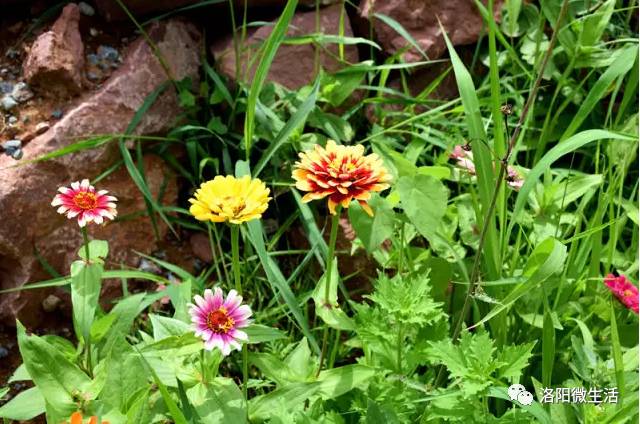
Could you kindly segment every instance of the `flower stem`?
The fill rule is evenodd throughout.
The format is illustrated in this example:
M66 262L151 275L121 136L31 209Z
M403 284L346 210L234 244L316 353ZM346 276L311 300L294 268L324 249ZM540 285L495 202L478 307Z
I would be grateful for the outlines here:
M239 235L240 229L239 225L232 225L231 230L232 263L232 267L234 278L235 288L239 295L242 295L242 290L239 257ZM248 355L247 344L242 344L242 364L243 382L242 387L245 400L248 402L248 391L247 387L248 379Z
M329 299L334 255L337 236L337 232L341 210L341 206L338 206L335 214L332 218L331 228L325 275L326 276L325 283L324 304L320 307L333 307ZM322 369L322 367L326 353L328 338L329 327L325 325L323 333L323 338L318 370L317 369L316 378Z
M88 235L86 227L81 227L81 232L82 234L85 251L86 261L88 264L90 261L90 252Z
M91 345L90 335L90 331L86 330L83 335L85 347L85 358L86 368L90 376L93 376L92 371ZM90 252L88 235L86 227L81 227L81 232L82 234L85 251L86 260L85 261L87 265L90 264Z

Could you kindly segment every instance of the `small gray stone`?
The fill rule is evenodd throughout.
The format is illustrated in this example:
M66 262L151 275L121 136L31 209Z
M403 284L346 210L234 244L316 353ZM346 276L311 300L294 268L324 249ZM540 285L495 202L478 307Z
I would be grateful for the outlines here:
M13 125L14 124L18 121L18 118L14 116L10 116L8 119L9 124Z
M93 16L95 15L95 11L93 7L87 3L81 1L78 5L79 8L81 13L86 16Z
M55 295L51 294L44 299L42 303L42 308L47 312L52 312L56 310L60 304L61 303L61 299Z
M36 125L35 130L36 134L40 135L41 134L47 131L50 127L49 123L45 122L41 122Z
M114 48L109 46L100 45L98 49L97 54L100 59L108 61L114 62L118 60L120 56L118 51Z
M142 258L139 263L138 268L138 270L149 273L158 275L162 274L162 270L153 262L145 258Z
M12 96L7 94L8 95L4 95L0 101L0 105L1 104L3 109L7 111L11 110L13 108L18 105L18 103Z
M2 359L8 356L9 354L9 352L5 347L1 346L0 347L0 359Z
M19 149L23 146L21 140L15 139L14 140L10 140L6 141L1 144L0 145L6 150L15 149Z
M18 82L13 88L11 96L20 103L30 100L34 95L27 84L23 82Z
M22 159L23 155L23 150L21 149L16 149L11 153L11 157L15 160L19 160Z
M11 93L13 90L13 84L9 82L5 81L0 81L0 93L7 94Z
M98 55L91 53L86 56L89 63L90 64L96 66L100 63L100 59L98 56Z
M87 79L94 82L99 80L100 78L98 74L92 71L89 71L87 74Z
M89 30L90 36L94 37L98 36L99 33L97 29L93 28L90 28Z
M15 59L19 57L19 53L16 49L12 48L10 48L5 52L5 56L10 59Z
M59 110L54 110L51 114L51 115L54 119L58 119L62 118L63 114L62 110L61 110L57 109Z

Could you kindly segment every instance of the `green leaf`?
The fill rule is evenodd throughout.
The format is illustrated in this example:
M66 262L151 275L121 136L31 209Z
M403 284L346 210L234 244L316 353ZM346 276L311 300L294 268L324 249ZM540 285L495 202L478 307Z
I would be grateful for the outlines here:
M77 409L76 400L78 396L85 396L87 400L95 398L96 393L92 393L92 381L88 376L69 360L57 349L39 337L34 335L28 336L22 323L17 322L18 341L20 352L28 372L36 386L38 387L47 403L55 407L56 411L68 417Z
M392 208L385 199L374 193L368 203L374 212L374 216L370 217L362 208L359 204L353 205L348 209L349 221L355 230L358 237L363 243L367 251L371 253L379 249L381 244L392 236L395 220L395 214Z
M246 410L242 393L232 379L228 378L219 377L205 383L199 383L186 391L187 396L192 406L198 415L202 424L235 423L241 424L246 422Z
M268 342L281 339L286 338L286 334L279 330L275 328L270 327L258 324L252 324L247 327L242 329L246 333L248 337L247 344L254 344Z
M337 290L339 277L338 272L337 261L332 261L331 282L327 281L326 273L322 275L313 292L312 297L314 301L316 314L328 325L333 328L341 330L346 330L350 331L355 329L354 323L341 308L338 302ZM325 299L325 291L328 283L329 287L329 298Z
M18 381L28 381L32 380L28 372L24 363L22 363L13 373L9 380L8 379L7 384L9 384Z
M495 307L477 323L472 327L478 327L515 303L521 297L526 293L530 292L538 288L539 285L555 274L562 270L567 253L565 246L553 238L550 238L545 240L537 246L531 254L525 267L524 274L527 279L526 281L517 285L506 297L501 300L501 304Z
M305 337L307 337L315 351L319 353L319 347L309 327L308 321L301 309L296 298L291 289L288 285L280 269L274 260L267 252L265 245L262 226L259 220L251 220L247 225L249 239L255 250L265 271L268 280L274 293L281 295L295 319L300 326Z
M149 385L147 378L141 378L145 373L145 369L141 360L130 347L113 352L107 360L105 367L106 381L103 389L100 395L100 399L110 406L125 414L134 395L140 390Z
M628 44L621 52L616 59L606 70L600 77L589 91L585 99L581 102L580 107L573 117L570 123L560 138L561 143L569 137L573 135L580 126L609 90L611 85L616 78L626 75L632 67L635 61L638 51L636 44Z
M553 321L548 307L545 304L545 309L542 334L542 382L545 387L551 387L551 381L555 360L556 336Z
M531 351L535 345L535 341L527 344L506 346L503 348L501 353L498 357L498 362L502 363L499 369L499 378L511 379L514 381L518 381L524 368L528 366L529 359L532 355Z
M263 395L256 396L249 401L249 415L250 421L259 421L266 420L276 411L281 407L286 407L287 410L294 410L297 406L316 394L320 387L321 382L308 382L304 383L293 383Z
M270 144L266 151L262 154L260 159L253 170L253 175L258 176L271 158L284 144L290 141L290 136L294 131L303 126L310 112L315 107L319 86L319 79L317 79L308 96L302 104L291 117Z
M4 405L0 407L0 418L19 421L27 421L45 413L45 401L39 388L37 387L33 387L20 393Z
M148 372L152 377L154 381L160 392L161 396L165 403L172 419L174 420L175 424L188 424L188 422L168 390L166 385L162 382L154 370L140 352L138 352L139 356L142 360Z
M518 193L512 214L512 218L507 229L506 234L512 234L513 227L520 218L524 210L528 197L537 184L539 179L547 170L551 169L552 164L561 157L582 147L594 141L612 139L633 141L632 137L601 130L588 130L579 133L560 143L555 146L545 154L537 164L529 172L522 187Z
M532 404L528 406L518 404L520 408L526 411L534 417L538 423L545 424L553 424L554 422L549 415L542 405L534 400ZM506 388L502 387L491 387L489 390L488 396L491 397L505 400L510 402L510 399Z
M380 20L390 27L400 35L418 52L427 60L429 60L428 56L409 32L398 22L392 18L386 15L379 13L374 13L373 16Z
M258 65L252 81L247 100L246 111L244 125L244 139L246 155L248 159L253 141L255 122L255 113L259 95L263 85L267 77L268 71L274 59L279 46L282 42L286 34L297 5L298 0L288 0L286 5L272 31L263 46L263 51L258 61Z
M125 343L125 337L129 332L137 315L140 311L141 303L146 294L141 293L126 298L120 301L108 314L115 316L113 323L107 332L104 346L101 350L101 354L105 357L108 357L113 349L117 346Z
M377 369L363 365L357 364L353 364L322 371L318 377L319 386L317 392L323 399L334 399L356 388L366 391L369 381L380 372Z
M90 240L89 243L89 247L90 261L95 261L99 259L104 259L107 257L109 250L108 242L103 240ZM78 251L78 256L87 261L85 245L83 245Z
M153 336L156 341L158 341L171 336L182 336L182 335L192 331L189 324L179 320L154 314L150 314L149 317L153 327Z
M84 340L86 344L89 342L90 332L98 305L98 303L101 287L101 279L103 271L103 264L96 262L88 263L84 261L74 261L71 266L71 294L73 309L74 325L78 339Z
M443 184L437 179L431 176L425 175L410 176L400 178L397 184L397 188L401 201L404 212L421 235L431 241L435 236L441 221L445 214L447 203L447 191Z
M492 159L492 152L486 144L487 140L476 90L471 75L457 54L442 25L440 25L441 30L449 52L465 114L466 122L469 134L469 138L472 149L478 182L480 198L482 209L479 213L485 212L489 209L495 185L494 165ZM498 248L494 216L490 216L488 221L483 224L489 226L486 238L484 256L489 272L489 278L498 279L499 260L500 256ZM477 222L484 222L484 216L480 215L475 217Z

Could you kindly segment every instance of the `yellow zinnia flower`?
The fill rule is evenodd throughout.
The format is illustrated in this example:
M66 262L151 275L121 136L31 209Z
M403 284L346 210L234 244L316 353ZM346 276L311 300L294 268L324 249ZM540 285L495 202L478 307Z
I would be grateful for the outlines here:
M233 224L238 224L258 218L264 213L268 206L270 191L260 179L252 179L248 176L237 179L233 176L216 176L215 178L202 184L195 194L189 201L191 203L190 212L199 221L223 222L227 221Z
M295 163L295 168L291 176L296 180L296 189L309 192L302 198L303 202L324 198L328 196L328 206L331 214L336 215L336 206L340 204L347 209L352 199L356 199L367 213L372 216L373 212L366 202L371 196L371 192L378 192L388 188L391 177L384 167L380 158L375 154L364 155L364 145L349 146L337 145L333 140L329 140L324 148L318 145L311 150L298 154L301 160Z

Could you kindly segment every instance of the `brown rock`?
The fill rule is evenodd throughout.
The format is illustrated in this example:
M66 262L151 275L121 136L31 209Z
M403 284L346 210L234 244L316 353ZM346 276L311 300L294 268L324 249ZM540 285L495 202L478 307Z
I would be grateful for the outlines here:
M157 14L174 10L178 8L200 3L203 0L131 0L126 2L126 6L134 16L140 16L150 14ZM98 11L107 21L114 21L127 20L128 18L126 14L115 0L95 0L95 4ZM284 7L288 0L247 0L247 4L248 8L261 7ZM315 0L304 0L299 2L308 6L313 5ZM245 0L234 0L236 7L243 7ZM228 9L227 2L219 6Z
M315 59L315 49L312 44L290 45L282 44L279 48L268 73L268 80L278 83L290 89L297 89L312 82L315 77L314 63ZM216 59L218 69L229 78L235 78L236 70L236 63L232 37L228 37L212 46L212 50ZM271 33L273 26L263 26L252 33L246 41L245 46L248 50L242 59L242 75L250 74L251 78L243 78L250 80L255 72L256 62L249 72L247 68L247 58L255 58L258 49ZM296 13L291 22L287 36L298 36L316 33L316 16L314 11L310 12ZM333 5L320 10L320 32L324 34L339 35L339 20L343 5ZM338 61L339 54L337 44L327 44L320 54L320 64L322 68L330 73L338 70L344 66ZM359 62L358 51L354 45L345 46L345 61L349 63ZM345 19L344 36L354 36L349 21Z
M411 35L430 59L435 59L441 56L446 49L445 42L438 22L438 18L454 45L462 45L474 43L478 40L483 29L483 20L473 0L387 0L383 1L369 0L364 0L361 9L361 16L370 17L378 41L387 53L394 54L410 45L408 41L396 31L381 20L374 17L374 13L385 15L390 17L402 25ZM408 62L422 61L426 59L416 49L412 48L404 54L404 59ZM498 0L495 5L495 12L498 17L502 2Z
M195 233L191 235L189 242L190 241L191 248L194 255L201 260L207 263L211 263L213 259L210 244L209 238L205 234L201 233Z
M71 3L66 6L50 30L39 36L33 44L23 67L25 77L30 85L41 88L43 94L61 95L78 93L82 87L82 69L84 62L84 50L79 28L80 10L76 4Z
M50 203L58 187L83 178L95 178L119 157L117 143L110 144L45 161L14 167L15 163L6 157L0 157L0 261L0 290L17 287L47 278L33 252L36 251L61 274L67 274L69 266L81 241L77 224L56 213ZM114 134L123 133L134 115L148 95L168 78L148 45L141 39L132 44L122 66L104 84L100 91L81 100L45 133L33 139L24 149L24 159L33 159L95 134ZM173 20L150 27L149 34L162 53L173 75L178 79L189 76L194 81L198 80L200 37L195 28L180 21ZM155 245L150 223L144 216L112 223L105 227L91 227L90 236L110 241L108 265L118 267L122 264L136 265L136 258L133 249L151 253ZM40 303L48 293L42 290L30 290L8 294L0 294L0 319L12 323L16 316L27 322L36 323L41 318ZM166 132L174 123L171 118L180 114L176 93L169 87L144 116L134 132L138 134L156 134ZM123 167L99 183L100 187L111 191L119 200L118 207L120 216L145 210L143 198ZM154 197L158 194L167 180L163 203L176 202L176 184L160 159L149 157L145 161L147 182Z

